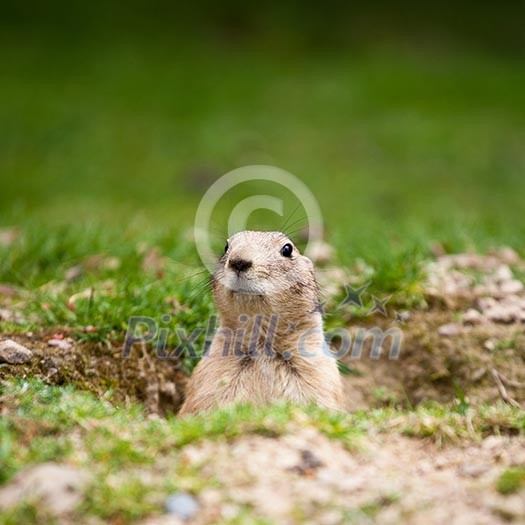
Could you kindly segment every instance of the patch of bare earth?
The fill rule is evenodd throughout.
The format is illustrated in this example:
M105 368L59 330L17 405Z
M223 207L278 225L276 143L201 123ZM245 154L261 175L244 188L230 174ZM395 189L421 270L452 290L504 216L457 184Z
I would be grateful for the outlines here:
M348 451L339 443L330 440L312 428L297 428L287 435L277 438L246 436L231 442L206 442L185 447L181 460L196 469L202 477L214 480L214 484L199 494L200 512L190 523L197 525L209 524L236 516L245 508L278 524L308 523L322 525L346 523L465 524L496 524L521 520L525 513L525 495L502 496L495 491L495 482L505 466L525 461L525 443L523 438L489 437L479 445L441 449L429 442L393 435L370 435L359 451Z
M164 360L156 358L152 349L138 344L134 346L129 358L122 358L122 347L90 343L79 343L67 337L58 340L51 334L42 333L33 335L10 334L9 338L30 349L33 355L30 361L21 365L4 365L0 367L0 381L14 377L23 378L36 378L53 385L73 384L79 388L90 391L100 396L107 394L110 389L112 393L112 400L117 403L142 402L148 412L163 415L177 410L182 402L186 378L175 360Z
M385 331L393 327L402 331L403 337L398 359L388 359L392 340L385 339L380 359L369 358L374 339L369 336L364 340L362 356L354 360L349 353L344 360L354 373L345 379L349 409L363 408L384 403L403 403L414 406L423 401L435 400L445 403L463 395L471 405L500 400L522 407L525 401L525 290L522 282L516 278L515 273L523 275L525 264L513 251L506 249L491 255L464 254L440 256L428 266L428 281L424 292L429 306L428 310L411 312L402 324L378 315L362 324L358 320L350 330L354 338L359 336L359 328L381 327Z

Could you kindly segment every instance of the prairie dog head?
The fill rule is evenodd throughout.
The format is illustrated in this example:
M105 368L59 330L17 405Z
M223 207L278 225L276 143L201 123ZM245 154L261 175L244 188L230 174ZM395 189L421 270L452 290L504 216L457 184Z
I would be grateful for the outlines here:
M314 268L311 260L302 255L289 238L281 232L243 231L231 236L227 241L224 253L220 259L214 272L213 287L218 308L222 311L229 309L233 312L245 308L257 310L258 305L267 312L282 313L287 310L294 311L301 311L303 315L315 308L317 301L317 287L315 281Z

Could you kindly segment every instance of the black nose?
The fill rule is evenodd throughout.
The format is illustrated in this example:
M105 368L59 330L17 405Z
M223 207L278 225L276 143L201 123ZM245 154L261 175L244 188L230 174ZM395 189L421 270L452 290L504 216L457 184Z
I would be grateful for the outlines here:
M237 272L239 273L247 270L252 266L252 262L240 258L236 258L234 259L230 259L229 264L229 266Z

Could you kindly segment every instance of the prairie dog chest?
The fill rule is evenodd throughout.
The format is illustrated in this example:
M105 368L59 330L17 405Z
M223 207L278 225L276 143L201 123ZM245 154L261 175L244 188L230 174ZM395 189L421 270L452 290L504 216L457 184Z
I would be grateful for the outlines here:
M272 357L260 356L254 360L248 357L240 359L237 365L236 373L233 379L235 383L235 389L251 392L252 396L263 401L269 401L277 399L300 400L307 397L308 391L306 387L308 382L292 361L286 360L280 356Z

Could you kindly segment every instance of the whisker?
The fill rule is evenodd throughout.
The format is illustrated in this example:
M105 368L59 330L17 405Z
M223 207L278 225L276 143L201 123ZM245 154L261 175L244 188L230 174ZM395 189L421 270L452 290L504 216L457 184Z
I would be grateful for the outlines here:
M193 300L199 295L206 291L211 293L211 285L213 281L213 277L214 276L210 275L201 280L201 281L192 287L192 291L187 295L187 299Z
M294 215L301 205L301 202L299 202L293 211L284 222L279 229L280 231L284 232L287 226L288 226L288 222L292 219Z
M292 223L288 225L288 230L281 230L289 237L290 237L296 233L304 228L304 224L300 224L302 223L304 222L308 219L304 216L297 219L297 220ZM301 225L299 226L293 230L290 229L298 224L299 224Z
M203 275L209 272L208 271L207 269L204 269L199 271L192 274L181 277L171 282L175 283L181 283Z

